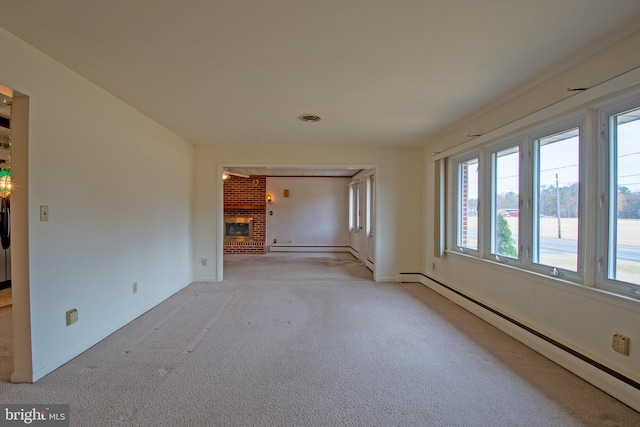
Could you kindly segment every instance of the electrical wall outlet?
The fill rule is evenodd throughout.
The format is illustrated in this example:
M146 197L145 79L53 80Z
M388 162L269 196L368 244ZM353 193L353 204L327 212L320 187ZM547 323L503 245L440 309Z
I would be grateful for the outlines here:
M132 286L132 291L133 293L137 293L138 287L138 286L137 282L134 282Z
M78 313L77 309L73 308L75 309L71 309L66 312L66 325L68 326L78 321Z
M619 333L614 333L612 341L612 347L615 351L628 356L629 354L629 347L630 341L629 337L623 335Z
M201 265L203 266L207 266L207 259L205 258L201 258Z

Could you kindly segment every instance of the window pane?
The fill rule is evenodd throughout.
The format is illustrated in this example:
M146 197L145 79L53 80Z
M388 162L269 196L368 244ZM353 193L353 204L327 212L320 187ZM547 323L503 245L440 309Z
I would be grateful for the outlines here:
M636 109L611 117L612 174L611 178L612 184L611 194L616 196L610 198L612 203L610 227L608 278L636 284L640 284L640 129L640 109Z
M372 227L371 221L372 217L373 199L372 194L373 196L373 176L368 176L366 182L367 185L366 190L366 198L365 215L366 221L365 220L366 231L367 236L371 233Z
M499 255L518 259L519 202L519 147L517 146L493 154L493 192L492 225L493 232L492 247L492 253Z
M477 237L478 233L478 218L477 214L478 200L479 167L478 157L470 160L460 163L458 167L459 190L458 195L458 202L459 206L458 211L458 234L457 245L461 247L476 250L478 249L478 242Z
M349 193L349 216L348 223L349 231L352 231L354 228L354 223L355 225L354 218L355 205L354 200L354 187L351 183L348 187Z
M578 260L578 238L579 220L578 215L579 197L579 150L580 140L579 129L577 128L537 140L538 161L537 180L537 197L534 222L534 245L533 262L577 272Z
M375 232L376 214L376 208L375 203L376 205L375 192L375 176L371 175L369 178L370 190L370 198L369 215L369 219L368 223L369 225L369 229L368 234Z
M354 184L354 223L356 231L357 232L358 232L361 226L361 219L360 214L361 216L360 205L360 185L358 184Z

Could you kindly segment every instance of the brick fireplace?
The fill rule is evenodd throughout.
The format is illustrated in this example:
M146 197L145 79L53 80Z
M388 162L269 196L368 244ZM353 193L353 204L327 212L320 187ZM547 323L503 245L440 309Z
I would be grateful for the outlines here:
M224 254L264 254L266 249L266 208L265 204L266 194L266 177L257 177L245 178L231 175L224 183L224 203L225 231L229 228L227 224L232 223L238 226L231 226L231 235L224 240ZM247 224L249 220L251 224L250 231L251 237L242 236L238 234L248 234L237 231L244 229L243 224Z

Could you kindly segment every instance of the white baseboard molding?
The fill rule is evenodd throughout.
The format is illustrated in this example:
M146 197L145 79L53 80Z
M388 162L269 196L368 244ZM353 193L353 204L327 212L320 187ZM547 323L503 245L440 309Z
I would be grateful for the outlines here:
M305 246L283 245L269 245L270 252L334 252L347 253L351 252L350 247L346 246Z
M408 282L421 283L482 319L561 366L637 411L640 411L640 391L639 384L635 380L628 378L612 369L597 362L527 326L467 296L453 288L428 277L421 273L398 274L401 282Z
M191 283L212 283L210 282L216 283L221 281L223 281L217 278L219 277L214 276L212 277L194 277L194 278Z
M421 283L423 277L421 274L415 273L398 273L396 276L395 281L399 283L413 283L418 282L416 283Z

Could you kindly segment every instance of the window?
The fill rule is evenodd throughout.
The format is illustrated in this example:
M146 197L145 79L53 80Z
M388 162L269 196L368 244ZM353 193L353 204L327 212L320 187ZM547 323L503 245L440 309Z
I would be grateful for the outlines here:
M348 185L349 193L349 214L348 223L349 231L353 231L356 226L356 216L358 200L357 189L357 183L351 183Z
M562 275L561 270L578 271L579 194L580 177L579 172L580 133L578 127L536 139L534 145L535 161L535 190L533 248L533 263L551 267L553 275Z
M353 202L353 185L349 183L349 231L353 231L353 207L354 209Z
M360 200L361 202L360 187L360 183L355 183L354 186L354 204L355 208L354 212L355 218L354 217L355 229L357 233L361 228L361 207Z
M608 219L607 223L606 254L600 258L600 266L605 272L605 286L640 295L640 255L640 195L640 106L640 102L636 99L634 108L606 115L605 129L607 134L608 164L607 189L609 203L608 210L605 215Z
M349 230L352 231L358 232L361 226L360 211L360 186L358 182L353 182L349 184Z
M542 123L509 135L507 139L491 141L448 160L450 174L445 184L449 202L447 216L454 219L448 229L446 244L449 251L463 253L591 287L599 287L619 294L640 298L640 89L614 99L583 106L588 109Z
M366 230L367 236L373 236L375 229L375 176L370 174L367 178L367 196L366 219Z
M492 181L491 226L492 232L491 253L498 256L499 261L504 257L518 259L519 231L519 200L520 154L519 146L514 146L492 154Z
M463 160L457 163L457 216L456 230L457 240L457 246L465 250L478 251L478 206L479 184L479 160L477 156L469 159Z

